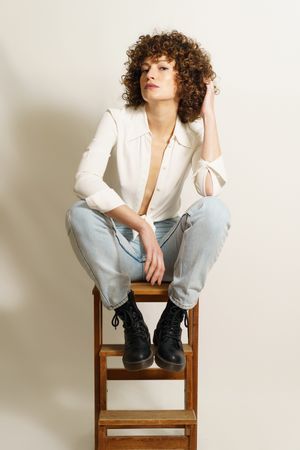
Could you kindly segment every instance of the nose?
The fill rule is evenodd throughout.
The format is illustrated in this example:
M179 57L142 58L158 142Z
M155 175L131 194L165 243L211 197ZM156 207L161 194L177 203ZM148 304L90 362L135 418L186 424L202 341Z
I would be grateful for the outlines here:
M146 75L147 80L149 80L151 77L152 79L155 78L156 69L154 68L149 68L149 69Z

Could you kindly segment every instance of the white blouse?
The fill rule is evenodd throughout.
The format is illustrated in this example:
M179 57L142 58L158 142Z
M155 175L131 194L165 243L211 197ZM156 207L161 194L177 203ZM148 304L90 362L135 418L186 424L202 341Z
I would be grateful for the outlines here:
M97 128L95 136L83 154L75 176L74 192L79 198L84 199L89 207L104 213L125 204L137 213L142 203L149 172L151 159L151 144L152 134L149 128L145 105L141 105L136 110L131 107L109 108L104 112ZM211 172L213 187L213 196L218 195L227 181L227 177L222 154L212 162L202 159L200 150L204 133L203 120L199 119L185 124L177 117L174 131L169 143L164 152L162 161L155 188L146 214L140 216L149 223L155 232L155 226L153 222L177 216L181 203L181 192L185 181L191 169L196 191L202 196L206 196L205 183L207 172ZM137 231L133 230L134 238L138 235Z

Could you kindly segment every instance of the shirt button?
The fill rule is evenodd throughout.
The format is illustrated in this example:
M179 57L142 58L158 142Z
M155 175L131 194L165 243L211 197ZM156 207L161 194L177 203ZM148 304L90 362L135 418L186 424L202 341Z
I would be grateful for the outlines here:
M157 188L157 191L160 191L160 188Z
M166 166L163 166L163 169L166 169Z

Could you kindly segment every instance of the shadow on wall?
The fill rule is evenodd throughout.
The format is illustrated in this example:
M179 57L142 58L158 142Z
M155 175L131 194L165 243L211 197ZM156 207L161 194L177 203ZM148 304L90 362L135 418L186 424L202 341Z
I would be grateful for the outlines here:
M81 154L95 128L95 124L88 123L86 119L71 111L61 109L59 105L50 105L25 92L8 64L1 76L7 104L4 128L5 149L1 207L3 265L0 303L1 393L0 420L5 428L1 434L9 449L18 448L25 438L31 448L83 450L93 447L93 357L92 284L88 278L73 276L82 271L72 253L64 226L65 211L75 199L72 190L74 175ZM17 423L23 424L19 431Z

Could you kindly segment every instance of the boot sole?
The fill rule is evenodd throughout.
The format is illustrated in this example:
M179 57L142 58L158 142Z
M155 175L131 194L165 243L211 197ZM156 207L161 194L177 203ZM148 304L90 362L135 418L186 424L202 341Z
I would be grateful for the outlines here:
M146 359L139 361L133 362L129 362L122 360L123 362L124 367L129 371L136 371L143 370L149 367L153 364L154 360L154 355L152 351L151 352L150 356Z
M170 362L161 357L157 351L157 347L154 349L156 350L155 355L155 363L161 368L168 371L175 372L179 372L184 370L186 365L186 361L182 364L178 364Z

